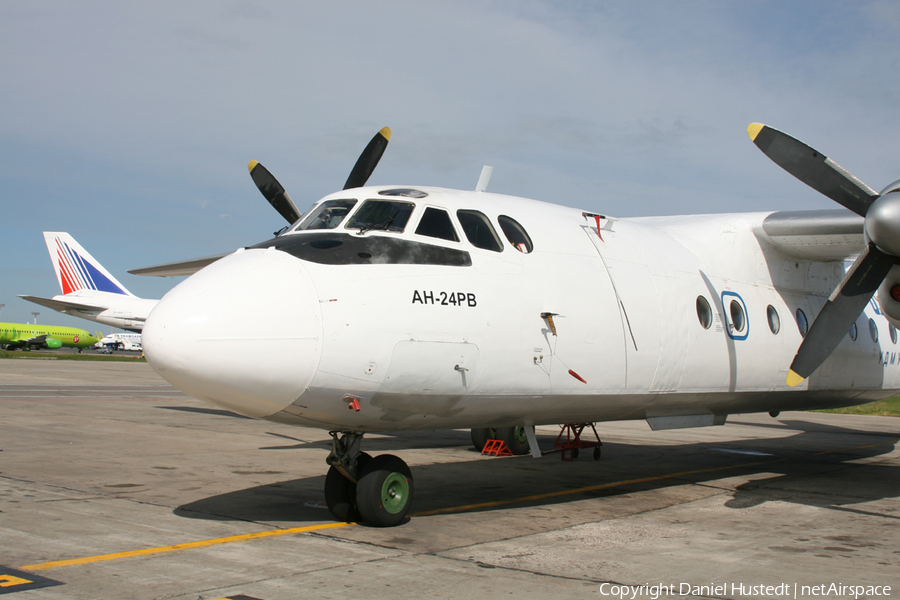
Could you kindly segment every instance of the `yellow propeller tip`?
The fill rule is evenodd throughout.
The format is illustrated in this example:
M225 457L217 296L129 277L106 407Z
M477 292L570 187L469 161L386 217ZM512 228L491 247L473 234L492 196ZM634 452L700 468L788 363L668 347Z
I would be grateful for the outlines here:
M391 135L391 131L389 127L383 127L379 132L380 134L388 140L390 140Z
M795 387L801 383L806 379L792 370L790 370L787 376L786 383L791 387Z
M766 125L759 123L751 123L747 129L748 134L751 140L755 141L756 138L759 133Z
M258 163L258 161L252 160L248 163L248 169L251 173L254 168L255 168Z

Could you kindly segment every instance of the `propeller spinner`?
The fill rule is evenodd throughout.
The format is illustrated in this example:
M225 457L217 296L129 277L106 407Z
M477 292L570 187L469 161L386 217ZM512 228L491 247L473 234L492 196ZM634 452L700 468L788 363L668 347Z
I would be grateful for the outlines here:
M900 264L900 191L894 183L879 194L838 164L802 142L778 130L759 123L753 123L748 128L749 137L770 159L809 186L859 215L865 217L864 231L867 245L823 307L798 350L787 377L787 383L794 387L810 376L834 351L895 264Z
M294 223L301 217L301 213L297 208L283 186L278 181L263 165L254 160L248 164L251 177L262 194L277 211L290 224ZM385 126L375 135L363 151L354 166L345 184L343 189L362 187L368 180L381 158L386 148L391 135L391 129Z

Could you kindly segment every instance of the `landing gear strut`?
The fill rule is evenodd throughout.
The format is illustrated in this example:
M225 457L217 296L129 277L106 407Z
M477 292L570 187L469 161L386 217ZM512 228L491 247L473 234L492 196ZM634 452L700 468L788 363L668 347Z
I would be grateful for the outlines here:
M388 527L397 525L404 521L411 506L413 495L413 479L410 470L403 460L393 455L379 455L374 458L360 449L363 434L331 432L333 440L332 450L326 460L330 467L326 476L325 487L326 503L333 516L340 521L352 522L361 520L371 526Z

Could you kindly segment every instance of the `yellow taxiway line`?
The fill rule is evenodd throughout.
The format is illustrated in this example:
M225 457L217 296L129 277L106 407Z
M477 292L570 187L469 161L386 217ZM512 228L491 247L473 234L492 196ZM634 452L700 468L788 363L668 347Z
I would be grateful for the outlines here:
M20 567L21 570L30 571L44 570L56 567L79 565L110 560L157 554L206 547L215 545L246 541L270 537L275 537L346 526L352 523L330 523L297 528L281 529L246 534L151 548L107 554L95 556L48 562Z
M510 499L466 505L413 513L410 517L418 517L463 512L513 504L532 502L540 500L624 486L679 478L714 472L761 466L785 461L802 459L899 443L898 441L886 442L828 450L800 456L790 456L760 461L687 471L658 476L619 481ZM354 523L337 522L294 528L273 530L158 547L28 565L17 568L26 571L37 571L59 567L80 565L111 560L159 554L200 548L223 544L304 533L347 526Z

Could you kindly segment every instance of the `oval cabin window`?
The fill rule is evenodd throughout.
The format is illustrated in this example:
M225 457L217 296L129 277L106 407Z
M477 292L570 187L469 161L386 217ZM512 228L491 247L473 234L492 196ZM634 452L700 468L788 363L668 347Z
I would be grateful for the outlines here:
M746 324L744 311L741 303L736 300L731 300L730 307L731 323L734 329L734 331L739 333L743 332Z
M805 337L808 331L808 322L807 318L805 314L802 310L798 308L796 312L796 316L798 328L800 333L802 337Z
M696 307L698 319L701 325L705 329L710 329L712 322L712 313L711 308L707 300L702 296L698 296L696 302Z
M768 322L770 330L773 334L778 334L780 330L780 318L776 309L771 304L767 308L767 314Z

